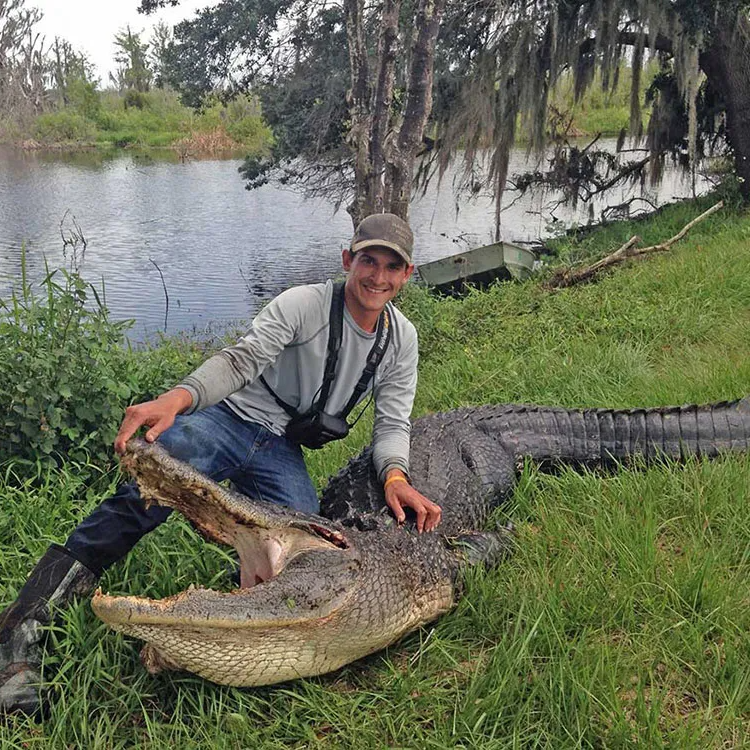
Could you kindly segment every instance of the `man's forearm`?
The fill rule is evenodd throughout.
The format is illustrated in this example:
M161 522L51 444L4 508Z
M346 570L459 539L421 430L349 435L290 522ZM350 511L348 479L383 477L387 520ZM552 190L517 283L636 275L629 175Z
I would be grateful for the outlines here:
M189 393L191 397L191 405L185 413L191 413L219 402L245 385L245 378L236 368L231 358L227 356L224 352L220 352L209 359L183 380L178 387Z
M384 482L388 473L395 469L401 471L404 475L409 476L409 433L397 432L387 436L379 434L373 436L373 461L379 481Z
M194 400L191 392L181 386L175 386L175 387L159 396L157 400L169 400L174 408L176 414L182 414L190 410Z

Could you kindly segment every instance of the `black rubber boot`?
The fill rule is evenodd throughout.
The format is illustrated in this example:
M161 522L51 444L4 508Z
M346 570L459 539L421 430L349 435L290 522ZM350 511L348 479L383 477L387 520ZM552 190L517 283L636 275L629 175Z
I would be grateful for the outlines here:
M37 714L42 706L42 697L40 689L42 650L44 627L52 621L53 611L67 605L77 595L87 595L92 591L98 577L60 545L52 545L43 556L20 591L17 599L0 614L0 713L20 712L27 714Z

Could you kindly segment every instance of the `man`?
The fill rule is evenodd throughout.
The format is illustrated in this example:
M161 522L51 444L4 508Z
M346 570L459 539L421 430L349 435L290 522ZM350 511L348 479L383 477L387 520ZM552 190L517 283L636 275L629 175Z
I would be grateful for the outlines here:
M393 214L376 214L363 219L342 259L347 278L343 288L343 321L334 377L325 379L334 288L333 282L292 288L271 301L256 317L247 336L209 359L176 387L152 401L128 407L114 444L121 455L129 438L146 425L146 441L158 440L169 452L217 481L228 479L243 493L307 512L318 511L318 499L304 463L301 447L284 435L293 413L307 414L322 397L321 390L329 391L323 408L327 414L339 414L349 401L376 349L382 353L367 388L374 393L373 462L384 487L385 501L399 523L405 521L405 507L414 511L419 533L436 528L442 511L408 483L410 416L416 387L417 339L413 325L389 303L412 275L413 236L408 224ZM77 594L88 594L103 571L127 554L139 539L167 519L171 509L157 506L146 508L134 483L123 484L73 531L64 546L53 545L38 563L15 602L0 615L0 710L34 712L40 707L41 628L51 621L51 608L65 605Z

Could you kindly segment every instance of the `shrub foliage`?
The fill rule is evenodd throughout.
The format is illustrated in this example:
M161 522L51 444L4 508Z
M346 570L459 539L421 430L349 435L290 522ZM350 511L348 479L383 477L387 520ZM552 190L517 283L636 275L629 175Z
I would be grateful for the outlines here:
M64 456L81 462L91 456L106 458L105 444L111 443L123 405L132 394L132 381L121 340L130 322L111 322L97 290L76 274L63 271L49 272L41 285L44 294L37 296L24 273L20 289L15 290L8 300L0 300L0 344L5 355L0 361L0 459L19 458L29 461L57 462Z
M153 397L170 386L195 364L202 353L196 345L176 340L164 345L131 351L124 336L133 321L111 321L104 300L104 290L100 292L77 273L60 270L48 272L38 289L28 281L24 264L21 284L6 300L0 299L0 348L4 354L0 361L0 463L16 458L16 466L60 465L67 459L83 465L108 466L112 459L112 443L127 403Z

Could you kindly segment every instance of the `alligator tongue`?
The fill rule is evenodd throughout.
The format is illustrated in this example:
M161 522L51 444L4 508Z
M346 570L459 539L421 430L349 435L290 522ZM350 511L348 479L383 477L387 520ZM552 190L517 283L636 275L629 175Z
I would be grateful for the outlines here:
M272 577L273 573L268 557L264 555L255 541L241 534L236 540L234 545L239 557L240 567L240 588L250 588Z

